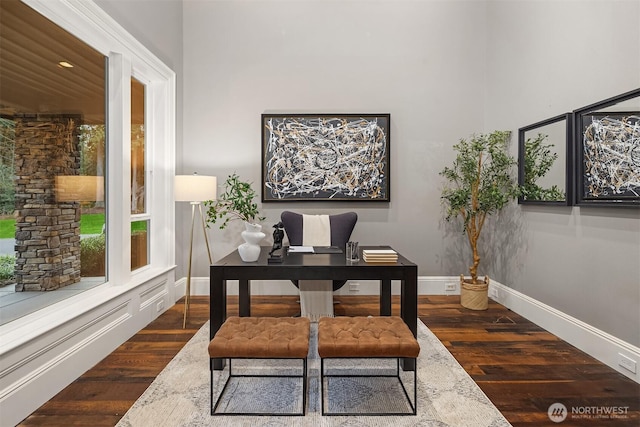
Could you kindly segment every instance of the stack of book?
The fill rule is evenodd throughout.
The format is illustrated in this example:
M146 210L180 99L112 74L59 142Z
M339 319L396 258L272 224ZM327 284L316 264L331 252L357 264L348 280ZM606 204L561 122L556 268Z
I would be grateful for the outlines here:
M393 263L397 262L398 256L397 252L391 249L363 249L363 258L365 262L369 262L371 263L375 262L386 263Z

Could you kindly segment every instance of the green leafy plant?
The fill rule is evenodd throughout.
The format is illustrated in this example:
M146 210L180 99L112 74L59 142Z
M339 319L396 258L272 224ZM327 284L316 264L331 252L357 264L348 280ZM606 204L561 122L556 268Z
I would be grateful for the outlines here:
M469 139L462 139L452 147L458 152L452 167L446 167L439 173L447 179L441 198L446 208L446 221L460 216L463 221L463 229L467 236L473 255L473 263L469 268L472 284L478 284L478 268L480 261L478 250L478 242L487 217L498 212L519 195L519 187L512 175L512 169L517 160L508 154L508 144L510 140L510 131L495 131L489 134L474 135Z
M15 256L11 255L0 255L0 284L3 284L11 282L14 280Z
M81 277L90 277L105 276L105 262L106 240L105 234L101 234L99 235L83 238L80 242L81 272Z
M219 196L217 200L209 200L204 202L206 209L207 224L212 224L222 219L219 229L224 229L232 220L240 220L251 223L264 220L266 218L261 216L257 204L253 201L256 196L256 193L249 182L241 181L238 175L234 173L227 178L224 185L224 192Z
M539 134L534 138L528 138L524 145L525 149L524 162L524 178L522 188L522 197L526 200L551 201L563 201L565 198L565 194L556 184L548 188L544 188L537 184L538 179L546 175L551 168L558 157L557 153L552 151L554 144L545 144L545 140L549 135Z
M15 208L15 185L14 178L16 174L15 167L15 123L11 120L0 117L0 215L8 215L12 214Z

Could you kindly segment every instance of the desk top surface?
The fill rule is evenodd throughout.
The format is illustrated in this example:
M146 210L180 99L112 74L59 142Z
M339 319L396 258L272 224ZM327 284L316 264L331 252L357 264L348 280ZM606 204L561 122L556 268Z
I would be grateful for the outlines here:
M249 267L253 266L262 267L266 266L281 267L321 266L336 267L392 267L399 267L416 266L413 262L407 259L399 253L397 262L365 262L362 257L362 250L371 249L393 249L389 246L362 246L360 252L360 260L357 262L347 262L344 253L287 253L287 245L276 253L283 253L283 260L279 263L268 263L270 246L262 246L260 256L258 260L254 262L245 262L241 259L237 250L234 251L213 264L212 267L227 266L238 266Z

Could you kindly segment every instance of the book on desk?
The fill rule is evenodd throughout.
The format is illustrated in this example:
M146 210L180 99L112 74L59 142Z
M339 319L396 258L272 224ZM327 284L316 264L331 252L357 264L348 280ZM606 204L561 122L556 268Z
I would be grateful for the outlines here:
M383 263L393 263L397 262L398 258L397 252L391 249L363 249L363 259L365 262L372 263L378 262Z

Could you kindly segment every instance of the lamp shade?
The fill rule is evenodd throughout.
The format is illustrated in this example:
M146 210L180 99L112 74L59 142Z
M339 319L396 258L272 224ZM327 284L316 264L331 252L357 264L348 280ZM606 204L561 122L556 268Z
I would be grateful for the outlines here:
M104 201L104 176L89 176L67 175L55 176L55 188L56 200L59 202L72 202L95 201Z
M203 176L195 174L191 175L179 175L175 176L175 200L178 202L200 202L208 200L213 200L216 198L217 180L215 176Z

